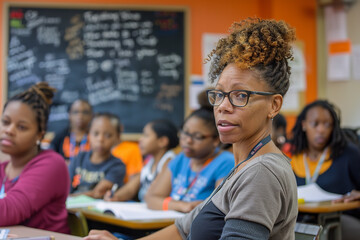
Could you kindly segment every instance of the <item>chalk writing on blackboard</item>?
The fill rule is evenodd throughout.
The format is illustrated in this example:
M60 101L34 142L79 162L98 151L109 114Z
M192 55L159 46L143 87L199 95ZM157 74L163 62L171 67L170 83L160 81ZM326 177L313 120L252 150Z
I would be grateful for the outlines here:
M180 125L183 120L185 112L186 68L186 37L185 10L157 9L144 9L146 10L116 8L106 9L80 7L76 8L65 8L48 6L40 7L22 6L18 4L8 6L8 53L7 66L8 98L39 81L46 81L58 90L54 100L49 121L49 127L56 130L67 125L67 110L70 103L79 98L87 99L91 104L96 112L101 111L113 112L119 116L124 124L126 133L139 133L147 122L156 118L167 118Z

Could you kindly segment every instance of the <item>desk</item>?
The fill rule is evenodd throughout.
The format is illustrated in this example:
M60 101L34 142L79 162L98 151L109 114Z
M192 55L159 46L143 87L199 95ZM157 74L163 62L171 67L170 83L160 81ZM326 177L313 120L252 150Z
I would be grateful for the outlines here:
M9 227L5 227L6 229L10 229L10 234L15 234L19 236L17 237L27 237L46 236L54 236L56 240L81 240L82 238L70 235L59 233L43 230L39 229L31 228L23 226L13 226Z
M111 215L106 214L87 208L73 208L70 210L80 211L86 218L88 223L89 229L105 229L114 232L118 232L134 237L141 237L165 227L166 227L174 223L175 219L167 219L145 220L123 220L115 217Z
M340 220L341 212L358 208L360 208L360 201L357 201L345 203L333 203L329 201L327 202L316 202L299 204L298 209L300 213L311 214L315 214L317 217L317 221L316 223L323 226L323 230L320 236L320 240L329 240L329 234L331 229L334 229L335 240L341 240L341 229Z

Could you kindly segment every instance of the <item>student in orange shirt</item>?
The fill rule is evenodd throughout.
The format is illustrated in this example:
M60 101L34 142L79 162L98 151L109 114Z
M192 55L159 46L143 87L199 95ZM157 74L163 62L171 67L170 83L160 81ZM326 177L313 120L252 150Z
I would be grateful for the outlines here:
M128 182L131 179L139 175L143 166L143 160L140 148L139 147L138 143L134 142L126 141L122 141L112 149L112 155L116 157L121 159L126 166L126 174L124 179L124 183Z

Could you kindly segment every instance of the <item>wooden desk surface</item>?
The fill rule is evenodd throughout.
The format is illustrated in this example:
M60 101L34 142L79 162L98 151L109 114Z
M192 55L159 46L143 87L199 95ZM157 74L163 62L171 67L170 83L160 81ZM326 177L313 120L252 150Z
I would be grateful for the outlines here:
M174 219L170 219L142 220L123 220L110 215L98 212L90 209L82 208L76 208L72 210L78 210L82 212L83 214L87 219L110 224L117 226L124 227L131 229L134 229L151 230L163 228L168 226L174 223Z
M299 212L310 213L326 213L343 211L350 210L358 208L360 208L360 201L356 201L345 203L333 203L329 201L327 202L319 202L303 203L298 205L298 208Z
M19 236L17 237L27 237L46 236L54 236L55 238L55 240L79 240L83 238L75 236L65 234L48 231L39 229L31 228L23 226L12 226L10 227L5 227L6 229L10 229L10 234L15 234Z

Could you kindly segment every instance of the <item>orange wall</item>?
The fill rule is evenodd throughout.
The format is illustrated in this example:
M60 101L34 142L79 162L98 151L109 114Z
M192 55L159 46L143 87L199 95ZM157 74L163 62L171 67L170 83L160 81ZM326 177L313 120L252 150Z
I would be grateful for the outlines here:
M203 33L227 33L230 26L233 22L248 17L274 18L279 20L283 19L296 28L298 40L304 43L305 52L307 67L307 90L305 94L305 101L309 102L317 98L317 82L316 78L317 74L316 55L316 0L254 0L250 1L246 0L168 0L154 0L150 1L142 0L117 0L53 0L52 3L81 4L98 4L105 5L112 4L143 5L151 5L184 6L188 7L190 15L190 62L191 60L190 74L202 74L201 38ZM32 0L10 0L11 3L16 2L35 2ZM4 33L3 24L3 17L0 18L0 32ZM294 120L294 116L288 116L289 124L291 127ZM0 72L4 71L3 66L3 60L1 57L0 61ZM4 6L2 3L0 6L1 15L3 16ZM36 1L48 4L49 0L40 0ZM3 46L3 38L0 38L0 45ZM2 46L0 52L2 57L4 53ZM0 105L4 104L1 101L2 97L0 97ZM1 74L0 84L3 80ZM0 0L3 4L5 0Z

